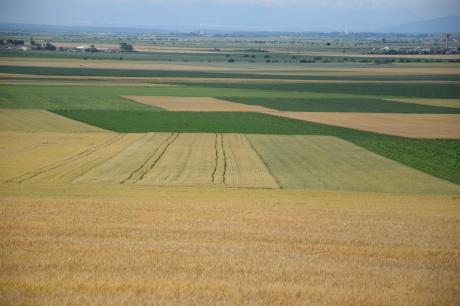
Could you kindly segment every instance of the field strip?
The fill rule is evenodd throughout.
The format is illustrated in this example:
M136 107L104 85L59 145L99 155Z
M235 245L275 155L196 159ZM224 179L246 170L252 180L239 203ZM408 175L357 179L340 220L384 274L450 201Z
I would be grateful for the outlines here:
M129 174L127 178L121 182L122 184L129 183L135 183L140 180L142 180L146 173L156 165L156 164L165 153L167 149L176 139L179 135L172 132L167 138L163 139L159 145L153 152L153 153L148 156L139 167Z
M108 81L103 81L103 80L95 82L96 81L78 81L76 80L72 81L60 80L52 81L45 79L35 79L6 80L0 79L0 85L33 85L56 86L92 86L97 87L102 86L125 87L155 87L162 86L160 87L169 86L178 86L180 85L158 84L148 83L134 82L136 81L115 82L110 80Z
M122 150L121 152L109 160L99 166L92 169L83 175L75 179L73 182L84 183L117 183L115 184L125 183L129 180L133 180L140 175L148 163L148 161L152 159L163 143L167 141L172 135L167 133L150 133L144 135L138 140Z
M268 113L277 111L262 106L241 104L210 97L185 97L163 96L122 96L122 97L141 103L162 108L169 111L183 111L206 112L219 112L223 111L232 112L261 112Z
M432 99L412 98L394 98L390 99L385 100L416 104L435 106L440 106L456 108L460 108L460 99Z
M0 73L0 78L6 79L11 78L17 79L23 77L27 79L66 80L84 80L88 81L92 80L105 81L113 81L117 82L128 81L139 81L156 83L155 86L163 86L163 83L168 86L176 86L178 85L173 83L223 83L246 84L322 84L379 84L383 83L388 84L460 84L460 81L438 80L345 80L338 80L310 79L306 80L298 79L270 79L262 78L260 79L248 76L248 78L238 77L240 78L228 77L229 78L221 77L133 77L95 76L74 76L70 75L62 76L44 75L22 74Z
M325 124L362 130L385 134L407 137L418 138L437 138L456 139L460 138L460 115L454 114L396 114L374 113L338 113L328 112L324 113L318 112L277 112L276 115L289 118Z
M224 184L234 187L268 188L280 188L275 179L274 179L265 165L253 148L245 135L239 134L221 134L225 165L223 179L224 177Z
M135 183L142 180L147 173L152 170L155 166L160 160L166 152L169 147L180 135L176 133L172 133L169 137L165 139L151 155L144 161L142 165L130 174L126 179L121 182L122 184L129 183Z
M0 131L40 132L57 132L61 133L72 132L101 132L106 130L80 122L66 118L44 110L12 109L0 109Z
M382 74L395 75L426 75L445 74L458 75L460 70L456 67L388 67L384 67L370 64L366 67L313 67L309 66L301 67L282 66L278 67L274 65L256 64L250 65L246 64L238 66L238 62L232 65L224 64L176 64L167 62L159 63L153 63L150 61L134 61L104 60L90 61L78 59L42 59L30 58L2 57L0 60L0 66L18 66L41 67L83 68L117 69L146 70L198 71L211 71L220 72L224 71L233 72L251 72L255 73L259 72L263 73L268 72L287 72L291 71L295 72L314 73L352 73L382 75Z
M142 184L157 185L213 185L211 174L213 173L215 166L215 134L181 134L170 147L167 154L155 164L155 166L148 171L138 183Z
M5 182L10 183L22 183L26 181L30 180L49 171L57 169L66 165L69 163L85 158L90 155L115 143L116 142L121 140L126 135L120 134L117 134L106 141L101 143L96 144L76 154L64 159L41 168L35 171L25 173L19 176L10 179Z
M168 152L139 180L137 184L160 185L209 186L245 187L256 188L278 188L278 186L243 135L231 134L180 134L176 141L168 148Z
M460 186L431 176L378 155L343 140L329 136L285 136L263 135L248 135L248 138L282 188L298 188L312 190L342 190L368 192L415 193L452 193L456 194L460 193Z
M303 189L312 190L342 190L346 191L435 194L460 194L460 186L431 176L400 164L345 141L331 136L295 136L263 135L168 133L128 134L98 133L65 134L41 133L26 133L0 132L0 178L11 185L46 184L99 184L169 186L190 186ZM16 137L19 142L10 145ZM42 139L42 143L37 143L37 139Z

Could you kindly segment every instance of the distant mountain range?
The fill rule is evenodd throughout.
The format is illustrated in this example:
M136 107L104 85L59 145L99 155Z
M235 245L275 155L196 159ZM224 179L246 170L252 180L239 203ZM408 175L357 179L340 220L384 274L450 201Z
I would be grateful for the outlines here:
M425 33L460 33L460 16L450 16L446 17L425 20L388 27L380 29L376 32L391 33L418 33L416 34Z

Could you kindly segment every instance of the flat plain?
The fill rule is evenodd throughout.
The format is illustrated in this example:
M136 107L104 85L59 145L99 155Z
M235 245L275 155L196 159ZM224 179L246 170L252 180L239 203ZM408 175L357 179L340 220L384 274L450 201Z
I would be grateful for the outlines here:
M180 38L174 45L161 41L132 53L20 52L0 51L0 304L13 305L87 304L314 305L455 305L460 298L460 209L460 132L458 128L460 67L453 56L401 57L388 56L392 63L377 65L377 56L337 51L308 51L269 44L262 49L250 42L240 48L220 37L221 51L214 51L216 41L199 45L200 38L187 39L188 48ZM331 122L317 123L304 116L314 116L335 116ZM350 118L351 125L338 126L341 118ZM68 40L57 45L79 44ZM113 45L102 41L99 47Z

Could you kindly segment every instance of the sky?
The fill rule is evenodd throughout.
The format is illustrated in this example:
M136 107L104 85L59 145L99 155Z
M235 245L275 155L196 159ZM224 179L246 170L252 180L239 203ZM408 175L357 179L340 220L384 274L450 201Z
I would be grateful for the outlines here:
M296 32L311 31L373 31L384 27L433 18L460 14L460 0L169 0L165 1L161 0L0 0L0 23L17 23L63 25L108 26L145 28L178 31L218 30L233 31L292 31Z

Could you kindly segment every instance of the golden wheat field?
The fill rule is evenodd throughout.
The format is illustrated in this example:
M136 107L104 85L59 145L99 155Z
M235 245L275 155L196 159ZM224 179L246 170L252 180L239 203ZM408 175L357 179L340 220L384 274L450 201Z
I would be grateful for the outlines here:
M367 193L323 193L283 190L201 188L92 185L73 186L65 185L8 186L1 184L0 189L0 232L2 276L0 280L0 300L2 304L28 304L39 305L62 304L153 304L157 305L180 304L238 305L269 304L286 305L301 304L384 305L455 305L460 298L460 218L458 197L371 194Z
M24 109L0 109L0 131L40 132L52 132L59 131L64 133L67 132L90 132L105 131L99 128L69 119L44 110Z
M416 138L446 138L455 139L460 136L460 115L454 114L404 114L382 113L359 113L309 112L280 112L276 115L289 118L343 127L405 137Z
M227 101L221 99L206 97L183 97L161 96L125 96L123 97L137 102L162 108L169 111L182 111L205 112L250 112L273 113L277 113L277 111L266 107L254 105L249 105Z

